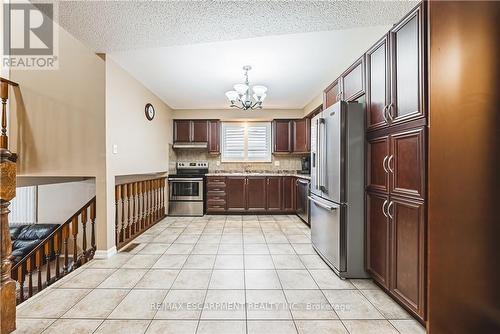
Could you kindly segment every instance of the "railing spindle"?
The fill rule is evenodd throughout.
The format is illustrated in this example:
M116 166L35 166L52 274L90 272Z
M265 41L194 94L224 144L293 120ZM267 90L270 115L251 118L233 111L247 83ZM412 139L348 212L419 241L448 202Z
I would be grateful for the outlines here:
M18 267L17 272L17 280L20 286L19 293L19 298L21 302L24 301L24 281L25 279L23 267L22 265Z
M28 297L32 297L33 295L33 289L32 272L33 268L32 263L32 257L29 257L26 262L26 267L28 278Z
M37 274L37 292L41 291L42 289L42 272L41 274L42 260L41 250L42 249L38 248L35 253L35 257Z
M142 214L143 210L142 193L142 182L138 182L138 218L139 228L142 232L143 228L143 223Z
M126 185L127 189L127 238L131 238L132 236L132 222L131 211L132 203L131 203L133 198L132 193L132 186L130 183Z
M61 234L59 230L54 236L54 242L55 262L55 276L56 280L60 278L60 268L59 264L61 248Z
M82 263L83 264L87 262L87 234L86 230L87 218L87 211L88 207L85 207L82 212L81 218L82 226L82 248L83 252Z
M120 242L120 238L119 219L119 204L121 196L121 189L120 185L116 185L115 188L115 238L117 246Z
M46 282L47 286L50 285L51 276L50 265L51 248L50 247L50 240L49 239L46 243L45 242L44 249L46 264Z
M137 209L136 205L137 197L137 184L135 181L132 185L132 192L133 206L132 210L133 228L133 235L135 235L139 230L137 224Z
M68 245L69 233L69 229L68 225L64 225L62 229L62 233L64 250L63 272L64 276L68 273L69 269L68 265L69 263L69 254Z
M124 242L126 238L125 231L126 231L125 226L125 207L126 189L126 185L121 185L121 238L121 242Z
M73 268L75 268L79 265L77 264L78 258L78 249L77 245L78 225L78 217L76 214L72 219L72 223L71 230L73 238Z
M94 256L96 249L95 227L96 215L96 198L94 197L90 204L90 210L91 230L91 241L92 253L92 257Z

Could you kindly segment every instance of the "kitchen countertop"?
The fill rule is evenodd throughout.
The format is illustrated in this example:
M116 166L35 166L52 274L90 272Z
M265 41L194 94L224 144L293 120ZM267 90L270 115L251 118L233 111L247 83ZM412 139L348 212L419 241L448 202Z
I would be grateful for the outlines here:
M246 173L230 172L210 172L212 173L207 173L206 176L290 176L309 180L311 179L310 174L304 174L290 173L282 172L278 173L274 172L250 172Z

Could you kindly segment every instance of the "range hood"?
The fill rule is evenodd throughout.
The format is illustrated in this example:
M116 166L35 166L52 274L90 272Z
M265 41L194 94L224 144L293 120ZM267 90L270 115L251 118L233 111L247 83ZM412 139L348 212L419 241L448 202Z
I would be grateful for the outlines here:
M208 143L206 142L177 142L173 144L173 148L176 149L208 149Z

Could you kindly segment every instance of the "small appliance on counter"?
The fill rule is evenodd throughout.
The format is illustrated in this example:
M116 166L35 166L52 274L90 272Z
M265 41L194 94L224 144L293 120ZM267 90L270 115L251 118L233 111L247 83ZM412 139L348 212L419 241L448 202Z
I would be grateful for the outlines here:
M169 215L176 216L203 216L204 212L204 190L205 176L208 172L208 162L205 161L201 162L176 162L176 174L168 176L169 186Z
M309 155L301 158L301 170L299 170L298 169L297 174L310 174L310 157Z

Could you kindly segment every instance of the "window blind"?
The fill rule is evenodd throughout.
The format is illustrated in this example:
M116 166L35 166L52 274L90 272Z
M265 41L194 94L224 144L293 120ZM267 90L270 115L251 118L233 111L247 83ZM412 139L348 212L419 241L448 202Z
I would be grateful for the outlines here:
M265 122L237 123L227 122L222 122L222 162L238 161L259 162L271 162L271 122Z

